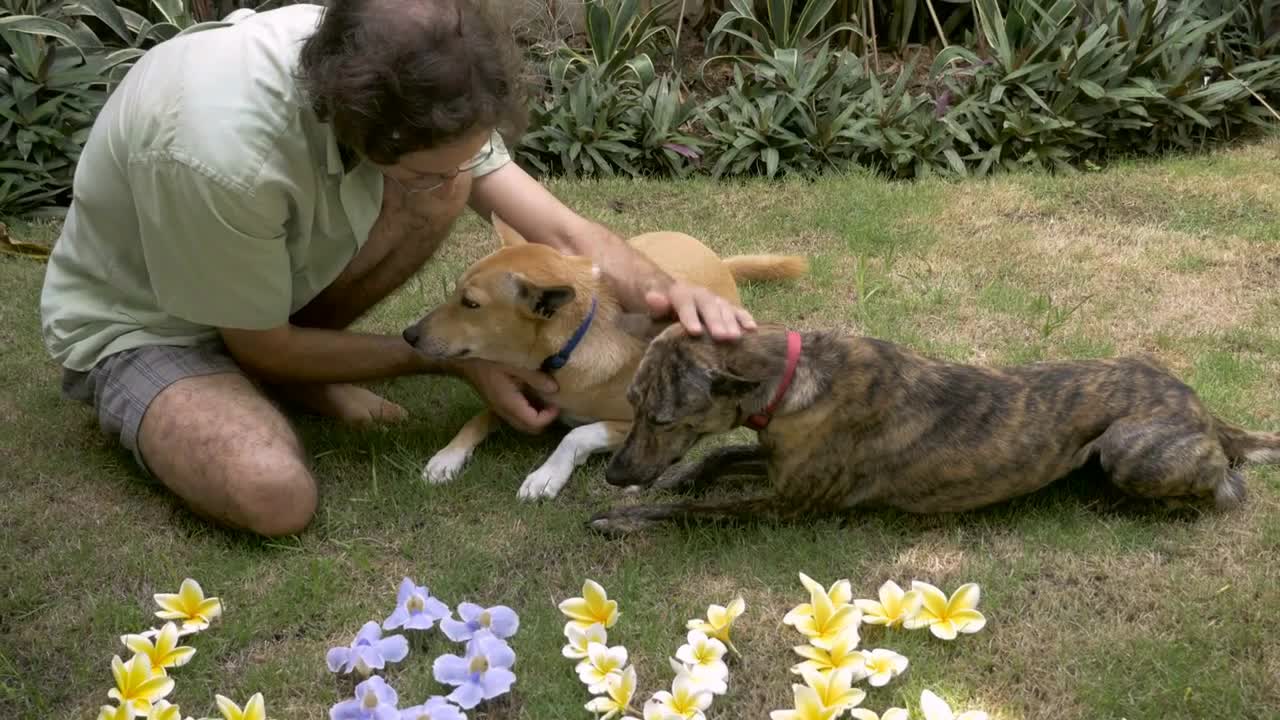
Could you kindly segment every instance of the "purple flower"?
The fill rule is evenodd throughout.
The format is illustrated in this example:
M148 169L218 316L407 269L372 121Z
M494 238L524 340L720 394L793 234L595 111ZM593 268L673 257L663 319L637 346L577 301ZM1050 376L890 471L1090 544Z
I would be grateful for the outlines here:
M436 658L432 669L436 681L456 687L447 699L466 709L472 709L483 700L491 699L507 692L517 678L510 669L516 660L514 651L502 640L486 632L479 634L467 644L465 657L447 654Z
M399 628L414 630L429 630L436 621L448 617L450 613L449 607L436 598L432 597L425 586L416 586L412 579L405 577L399 587L397 597L397 607L383 623L382 628L389 630Z
M332 672L350 673L353 669L365 676L370 675L374 669L382 669L387 662L399 662L408 655L408 643L404 635L393 635L382 639L380 627L375 620L365 623L349 647L336 647L329 650L326 656L328 668Z
M375 675L357 685L355 689L354 697L334 705L330 710L330 720L399 720L400 712L396 707L398 700L397 692L380 677Z
M517 614L509 607L498 605L487 609L472 603L464 602L459 604L457 611L462 620L458 621L448 617L440 621L440 627L446 636L455 642L469 641L484 631L503 639L513 636L518 631L519 621Z
M444 697L434 696L424 704L400 710L399 720L466 720L466 715L456 707L448 702Z

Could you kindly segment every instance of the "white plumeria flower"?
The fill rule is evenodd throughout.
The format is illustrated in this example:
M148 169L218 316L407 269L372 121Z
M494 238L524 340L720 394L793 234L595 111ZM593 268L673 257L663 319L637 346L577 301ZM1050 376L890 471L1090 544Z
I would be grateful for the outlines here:
M595 623L589 626L584 626L579 622L569 621L564 628L564 634L568 642L562 649L562 655L567 658L580 660L587 658L589 644L594 643L603 645L607 644L607 631L601 623Z
M916 614L902 623L905 629L928 627L934 636L943 640L954 640L958 633L975 633L985 627L986 620L983 614L976 609L980 598L980 587L974 583L967 583L961 586L949 597L942 590L931 584L920 581L912 581L912 587L922 596L922 603Z
M726 692L726 682L729 672L728 666L723 658L727 652L727 647L718 639L709 637L701 630L692 630L687 635L687 643L678 648L676 658L687 667L692 675L718 695Z
M626 648L620 645L611 648L601 643L592 642L588 646L588 656L576 665L576 670L582 683L588 686L590 693L599 694L607 691L607 683L610 676L620 675L627 664L628 652Z
M861 708L854 708L850 710L851 716L857 720L908 720L909 716L908 711L902 708L893 707L888 709L882 714L878 714L873 711Z
M625 670L615 675L611 675L606 682L607 690L607 695L595 698L585 705L585 709L594 713L604 713L600 720L609 720L615 715L625 711L629 706L636 687L636 674L634 666L628 666Z
M923 599L919 590L904 591L896 582L889 580L880 586L878 593L879 600L858 599L853 602L863 612L862 619L863 623L871 625L881 625L892 628L903 626L904 622L914 617L920 609Z
M870 651L860 651L863 657L863 663L859 674L861 678L865 678L872 687L881 687L887 684L895 677L902 674L908 667L908 658L892 650L878 648Z
M669 661L672 670L678 675L684 673L691 676L696 686L708 691L714 695L721 695L727 692L727 670L722 674L705 666L698 666L681 662L671 657Z
M947 703L931 691L926 689L921 692L920 701L920 708L925 720L988 720L988 713L981 711L969 711L956 715Z
M659 691L654 693L646 704L645 713L646 720L651 720L649 704L658 706L652 711L655 718L672 717L682 720L705 720L705 712L712 703L714 696L712 692L699 684L696 679L687 669L681 668L673 682L671 691Z

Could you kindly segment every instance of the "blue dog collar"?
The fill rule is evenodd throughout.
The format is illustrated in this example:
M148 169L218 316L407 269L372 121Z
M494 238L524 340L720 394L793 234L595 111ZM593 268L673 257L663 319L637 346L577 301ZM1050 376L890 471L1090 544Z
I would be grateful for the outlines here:
M560 369L567 364L573 351L586 334L593 320L597 304L597 299L593 297L590 311L571 337L559 352L546 358L540 368L543 373L550 373Z

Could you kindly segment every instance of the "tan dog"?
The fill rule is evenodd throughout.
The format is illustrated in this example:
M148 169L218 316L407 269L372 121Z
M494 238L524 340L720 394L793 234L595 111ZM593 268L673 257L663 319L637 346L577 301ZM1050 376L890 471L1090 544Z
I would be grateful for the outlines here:
M470 266L461 276L451 297L404 331L404 338L421 352L436 359L475 358L554 373L560 390L552 400L561 410L560 421L575 426L541 467L528 475L517 494L521 499L554 498L578 466L594 453L610 451L619 445L630 427L632 408L624 396L647 343L625 329L627 322L617 297L588 257L565 255L550 247L528 242L494 215L493 224L503 247ZM652 232L631 239L630 244L674 278L709 289L734 304L740 304L737 280L769 280L795 278L808 271L804 257L753 254L722 259L695 238L678 232ZM431 458L422 474L431 483L447 482L457 474L480 443L498 426L499 418L488 409L469 420L449 444Z

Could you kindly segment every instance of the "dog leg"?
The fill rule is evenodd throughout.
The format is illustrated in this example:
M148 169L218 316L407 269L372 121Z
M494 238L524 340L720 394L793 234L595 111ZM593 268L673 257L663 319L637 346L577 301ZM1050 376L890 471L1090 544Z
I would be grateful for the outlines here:
M500 421L499 417L491 411L485 410L470 419L447 445L431 457L422 472L423 479L432 484L441 484L452 480L463 467L477 446L496 429Z
M767 477L767 464L764 450L758 445L743 444L716 448L710 451L701 459L676 465L665 472L654 482L653 488L663 490L687 490L695 492L703 490L714 481L727 475L743 475L761 479Z
M785 519L795 515L800 511L774 494L742 499L686 502L663 504L640 505L616 508L596 514L587 523L590 529L608 536L618 536L650 528L665 522L694 521L738 521L750 519Z
M1118 420L1090 445L1098 453L1101 466L1113 484L1125 493L1138 498L1159 499L1176 506L1181 501L1214 498L1220 506L1229 507L1245 495L1241 475L1232 469L1218 439L1210 430L1191 424L1181 418L1145 418Z
M518 492L518 497L523 500L542 498L554 498L566 484L575 469L595 453L615 450L624 440L631 423L624 422L602 421L574 428L564 438L544 464L527 477Z

